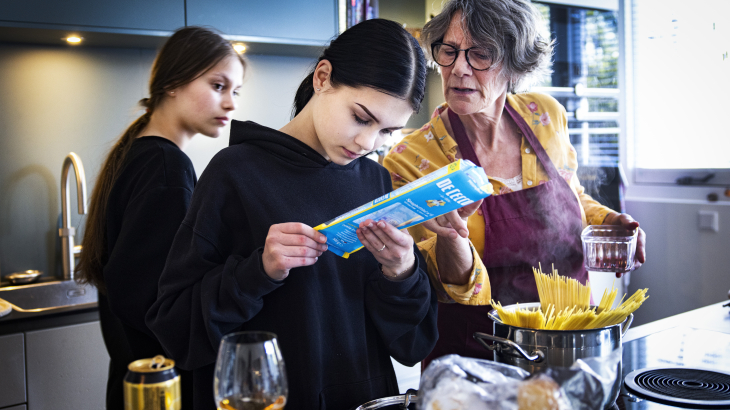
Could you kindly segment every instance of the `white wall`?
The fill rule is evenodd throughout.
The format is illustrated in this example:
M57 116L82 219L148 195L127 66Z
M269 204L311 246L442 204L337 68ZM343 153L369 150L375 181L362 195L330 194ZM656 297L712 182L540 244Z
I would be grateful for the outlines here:
M719 204L681 203L636 198L626 202L627 211L639 222L647 234L647 263L632 274L628 292L632 293L641 288L648 288L649 298L635 314L635 326L722 301L727 299L730 286L730 204L726 201ZM699 210L718 212L719 232L699 229Z

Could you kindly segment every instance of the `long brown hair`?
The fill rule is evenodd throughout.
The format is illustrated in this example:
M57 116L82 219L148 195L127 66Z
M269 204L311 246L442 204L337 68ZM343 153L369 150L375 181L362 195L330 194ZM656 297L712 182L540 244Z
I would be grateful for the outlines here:
M146 112L129 126L114 145L103 164L93 190L82 244L83 248L76 270L76 282L93 284L104 294L106 291L103 275L103 268L107 252L106 226L107 204L111 190L117 179L125 158L134 140L149 123L153 113L168 92L193 81L227 57L234 56L245 66L245 62L235 51L230 43L214 31L199 27L186 27L175 32L166 42L158 54L153 65L149 85L149 97L141 100L140 105L146 108Z

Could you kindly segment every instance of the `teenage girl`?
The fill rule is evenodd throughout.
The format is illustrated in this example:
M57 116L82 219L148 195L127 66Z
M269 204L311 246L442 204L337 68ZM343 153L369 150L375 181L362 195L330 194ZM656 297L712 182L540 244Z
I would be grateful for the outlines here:
M276 333L286 365L289 390L286 410L349 409L373 399L400 393L390 356L410 367L424 358L436 343L436 299L426 274L424 261L410 236L390 225L366 220L356 234L366 247L345 259L327 251L325 236L312 228L393 190L388 171L364 156L381 146L392 132L405 126L410 115L421 107L426 79L426 64L418 42L397 23L385 20L369 20L352 27L333 40L295 94L295 118L278 131L252 122L233 122L230 146L215 156L200 178L189 210L177 234L160 281L160 295L147 315L147 323L180 366L194 372L195 409L214 409L213 386L214 363L222 335L238 330L261 330Z
M145 323L144 316L157 297L159 279L173 239L189 207L196 178L192 162L183 151L192 138L198 134L216 138L236 107L235 99L243 79L244 62L228 42L216 33L204 28L188 27L179 30L166 42L154 62L149 87L149 96L140 102L147 110L122 135L105 160L93 191L77 274L81 282L91 283L99 289L99 310L103 337L111 359L107 393L107 409L123 409L122 382L131 361L166 353ZM189 389L182 389L184 408L193 409ZM192 382L191 376L182 374L183 387Z

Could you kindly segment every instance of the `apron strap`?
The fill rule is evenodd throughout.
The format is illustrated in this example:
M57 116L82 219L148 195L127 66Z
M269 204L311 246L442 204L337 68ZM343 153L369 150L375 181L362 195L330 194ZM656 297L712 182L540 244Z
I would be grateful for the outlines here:
M540 162L543 166L550 179L555 179L560 177L553 163L550 159L541 143L537 139L532 130L521 116L507 103L505 105L505 110L509 113L511 117L523 134L532 148Z
M481 168L480 162L470 141L467 136L465 128L458 115L449 108L448 113L449 118L452 129L455 135L453 136L461 152L462 158L469 160ZM487 201L485 200L479 205L486 223L488 220L488 216Z
M465 128L458 115L449 108L448 111L448 115L450 123L455 135L453 136L461 152L463 158L471 161L476 165L482 167L470 141L467 136Z

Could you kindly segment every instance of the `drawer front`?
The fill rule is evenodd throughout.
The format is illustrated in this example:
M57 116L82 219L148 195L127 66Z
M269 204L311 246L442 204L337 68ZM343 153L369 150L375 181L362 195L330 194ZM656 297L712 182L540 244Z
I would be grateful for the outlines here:
M97 410L105 408L105 395L109 364L109 357L103 341L99 321L30 332L26 332L28 385L28 410Z
M26 385L24 336L22 333L0 336L0 408L20 404L26 402ZM23 408L24 410L25 406L20 407L13 407L12 410Z

